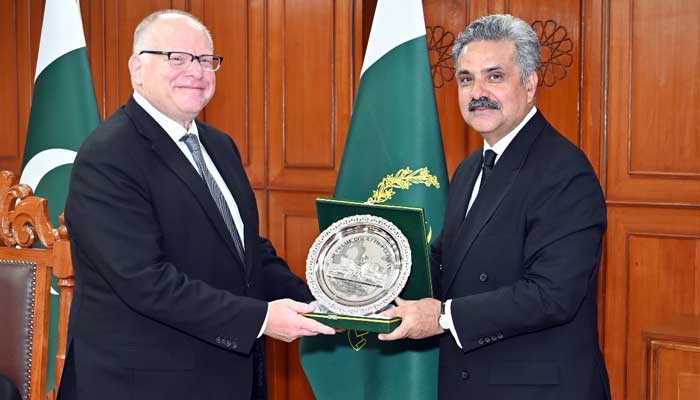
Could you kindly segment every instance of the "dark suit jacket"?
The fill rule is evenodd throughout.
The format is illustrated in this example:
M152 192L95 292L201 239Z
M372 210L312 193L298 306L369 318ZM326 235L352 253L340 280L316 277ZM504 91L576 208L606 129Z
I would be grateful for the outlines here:
M463 216L482 162L482 150L477 151L462 162L452 180L443 230L432 250L433 271L440 277L437 290L442 299L453 299L451 308L455 327L463 348L457 346L449 331L440 338L439 393L441 399L544 399L588 400L609 398L608 378L598 341L596 294L596 282L606 221L606 204L596 175L583 153L561 135L537 112L513 140L499 160L485 183L465 220Z
M0 400L23 400L18 389L15 385L9 378L4 375L0 374Z
M70 233L76 276L75 296L70 317L68 375L61 393L66 398L89 399L250 399L254 364L251 352L266 314L267 300L289 297L303 301L313 298L303 282L292 273L267 240L259 236L258 215L255 198L243 167L238 149L227 135L206 124L197 121L200 138L236 200L245 228L245 263L238 257L232 240L205 183L171 138L133 99L102 124L85 140L74 163L65 214Z

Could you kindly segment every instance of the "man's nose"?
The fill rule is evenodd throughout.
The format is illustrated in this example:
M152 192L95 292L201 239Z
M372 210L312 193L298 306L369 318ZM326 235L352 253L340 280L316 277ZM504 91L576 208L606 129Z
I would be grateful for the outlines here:
M489 98L489 99L493 98L489 90L487 82L480 79L474 79L474 83L473 81L471 90L472 89L470 94L473 99L479 99L483 97Z
M186 66L186 71L187 75L192 76L198 79L200 79L203 75L203 68L200 63L199 59L194 59L187 65Z
M471 92L470 94L473 99L479 99L483 97L490 98L486 85L479 80L475 79L472 85Z

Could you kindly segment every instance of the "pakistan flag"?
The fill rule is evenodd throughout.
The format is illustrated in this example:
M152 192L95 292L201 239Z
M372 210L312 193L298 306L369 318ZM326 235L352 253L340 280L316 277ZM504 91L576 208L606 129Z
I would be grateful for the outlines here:
M70 170L77 151L84 138L98 125L99 117L86 48L79 7L75 0L47 0L44 12L29 123L20 182L30 185L36 195L48 199L49 211L54 226L58 226L58 217L63 211L68 189ZM51 305L47 391L54 386L59 304L56 282L54 277Z
M433 88L421 0L378 0L365 57L348 136L334 195L337 199L422 207L426 213L428 240L435 238L442 228L448 185L442 141ZM437 398L437 339L403 340L395 342L380 342L374 333L347 331L328 337L304 337L301 346L301 363L318 400L335 399L429 400Z

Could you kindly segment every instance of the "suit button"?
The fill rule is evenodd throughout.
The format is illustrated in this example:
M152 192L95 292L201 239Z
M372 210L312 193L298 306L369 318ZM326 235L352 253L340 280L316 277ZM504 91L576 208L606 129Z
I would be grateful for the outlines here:
M482 282L486 282L488 278L488 275L485 273L481 273L479 277L479 280Z
M470 376L469 372L465 370L463 370L460 375L462 380L468 380Z
M484 343L484 339L480 338L479 340L478 338L478 343L479 345L483 345Z
M498 333L497 337L499 338L497 339L503 339L504 335L502 333Z

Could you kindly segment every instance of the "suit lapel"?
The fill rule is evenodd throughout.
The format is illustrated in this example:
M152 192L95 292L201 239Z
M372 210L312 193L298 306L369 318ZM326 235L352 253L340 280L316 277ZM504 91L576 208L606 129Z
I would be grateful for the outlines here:
M224 221L204 181L182 152L157 122L131 98L124 109L134 122L140 133L151 141L153 150L162 160L180 179L201 205L210 221L224 241L236 260L243 266L243 262L239 257Z
M445 237L448 241L447 243L448 247L452 245L456 238L456 234L465 223L465 216L469 201L471 197L472 189L481 169L482 156L480 151L466 161L464 166L465 172L465 177L460 179L461 183L451 185L454 193L450 193L447 209L447 223L445 229L447 231Z
M510 190L518 175L525 161L531 146L535 139L546 125L546 121L538 111L511 142L497 163L488 179L481 189L464 222L454 234L454 238L451 242L448 259L455 261L444 270L442 286L446 294L463 264L463 260L467 255L479 234L489 221L496 210ZM473 183L469 188L471 193Z
M445 271L443 285L446 293L462 265L462 261L470 249L478 235L498 207L501 202L510 189L514 180L519 172L519 169L513 170L502 168L497 164L490 176L488 180L481 189L464 222L459 229L455 232L451 247L454 251L453 256L449 258L456 262Z

